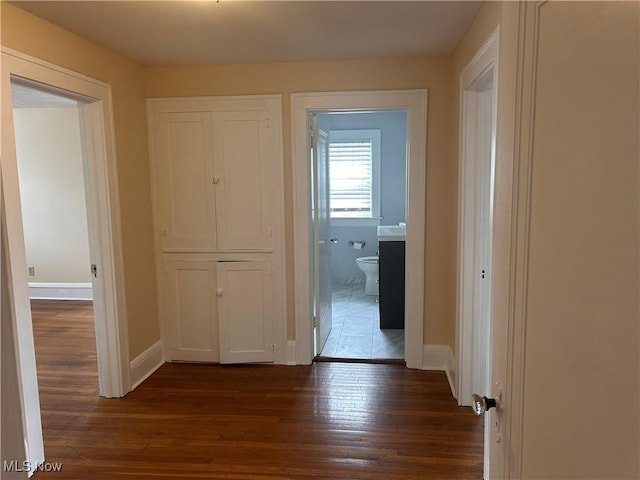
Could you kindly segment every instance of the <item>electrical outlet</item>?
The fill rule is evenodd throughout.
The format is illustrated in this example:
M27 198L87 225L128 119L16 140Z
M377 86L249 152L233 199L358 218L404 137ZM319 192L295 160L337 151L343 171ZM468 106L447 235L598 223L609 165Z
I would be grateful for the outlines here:
M28 269L28 275L32 277L35 276L35 267L33 266L29 266Z

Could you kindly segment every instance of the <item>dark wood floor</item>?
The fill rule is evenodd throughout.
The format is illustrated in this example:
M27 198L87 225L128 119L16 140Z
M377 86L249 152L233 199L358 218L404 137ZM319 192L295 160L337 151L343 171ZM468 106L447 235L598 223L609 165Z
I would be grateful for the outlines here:
M473 415L471 409L458 407L452 397L444 373L411 370L397 365L322 363L309 366L224 366L193 364L166 364L124 399L104 399L97 396L96 354L90 303L33 301L33 312L46 454L47 462L63 462L62 473L37 472L34 478L83 479L365 479L482 479L483 428L482 419Z

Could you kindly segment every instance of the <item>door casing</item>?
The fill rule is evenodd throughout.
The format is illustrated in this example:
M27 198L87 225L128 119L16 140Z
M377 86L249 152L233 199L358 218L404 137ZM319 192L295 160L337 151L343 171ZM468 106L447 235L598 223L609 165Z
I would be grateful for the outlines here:
M314 341L312 321L312 280L311 276L313 257L311 245L312 237L311 225L310 182L311 175L309 162L308 127L309 112L392 110L403 110L407 112L408 159L407 164L407 224L406 247L408 261L405 275L407 288L405 299L405 359L408 368L422 368L423 364L425 223L426 143L427 119L427 90L333 92L292 94L292 143L294 202L294 269L295 291L295 363L300 364L309 364L313 361Z
M474 265L474 257L478 249L478 242L483 241L491 245L491 228L482 240L476 230L475 190L479 180L483 175L489 179L489 224L492 220L495 161L495 146L497 115L497 60L499 32L496 29L461 73L460 82L460 146L458 202L458 255L459 261L457 303L457 330L458 384L456 389L459 405L469 405L474 376L473 368L474 358L469 354L473 349L474 338L473 333L474 312L473 305L474 291L477 280ZM491 146L490 170L488 174L476 168L477 150L476 137L490 138ZM491 123L479 125L477 110L491 110ZM493 82L488 88L491 92L491 105L487 104L486 92L488 82ZM487 271L490 280L491 272Z
M490 396L491 361L491 305L493 205L497 123L499 26L488 38L461 73L459 89L460 107L460 140L458 198L458 260L457 303L457 331L456 348L458 367L456 394L459 405L470 405L472 393ZM478 210L477 193L481 188L488 197L488 205L481 205ZM485 472L489 473L489 454L485 448ZM478 271L478 259L484 260L482 272ZM485 431L485 444L489 439L487 421ZM486 140L490 141L489 158L486 158L487 150ZM479 284L486 281L485 289Z
M124 273L120 232L120 221L111 93L109 85L55 65L2 47L2 163L3 199L5 212L7 268L17 366L18 370L22 420L24 429L27 460L33 469L44 461L44 454L30 305L28 288L25 249L20 202L11 95L11 79L15 78L55 90L61 90L85 102L80 108L84 135L85 178L89 231L93 260L98 266L98 278L94 280L96 338L99 385L100 395L106 397L121 397L130 391L128 342L124 286Z

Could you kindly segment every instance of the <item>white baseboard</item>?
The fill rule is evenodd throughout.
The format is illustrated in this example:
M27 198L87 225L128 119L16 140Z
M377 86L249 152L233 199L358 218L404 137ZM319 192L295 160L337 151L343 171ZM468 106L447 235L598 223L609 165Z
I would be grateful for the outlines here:
M286 360L285 360L287 365L295 365L297 364L296 359L296 344L295 340L289 340L287 343Z
M154 344L130 362L130 370L131 392L160 367L165 363L163 342L160 340Z
M423 370L436 370L445 372L453 395L455 398L455 363L453 354L450 346L446 345L424 345L423 350Z
M457 399L456 384L457 381L456 376L457 369L456 364L457 366L451 347L448 351L447 362L447 367L445 371L446 373L450 388L452 392L453 397Z
M92 300L93 296L92 283L63 283L41 282L29 282L29 295L31 299L64 300Z

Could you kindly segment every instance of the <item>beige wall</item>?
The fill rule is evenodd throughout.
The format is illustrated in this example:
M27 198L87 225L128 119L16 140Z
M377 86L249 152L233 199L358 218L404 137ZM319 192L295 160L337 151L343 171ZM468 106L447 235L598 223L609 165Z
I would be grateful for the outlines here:
M60 108L18 108L13 112L19 175L22 213L27 264L35 268L35 276L29 277L30 282L91 282L89 249L79 112L77 107Z
M147 97L267 94L283 94L286 232L288 311L288 338L294 338L293 305L293 199L291 141L290 93L301 92L402 89L429 89L427 152L426 204L425 209L426 220L425 343L454 345L455 285L455 213L456 179L453 143L451 100L452 96L451 57L407 57L337 61L323 61L288 63L205 66L150 67L145 69Z
M454 80L457 89L459 82L459 77L461 72L477 52L482 45L501 22L503 7L502 2L485 2L478 11L472 23L457 46L453 56ZM454 102L457 107L458 104L458 95L456 95Z
M533 105L531 203L526 309L525 404L523 446L523 478L540 479L596 478L617 479L640 478L640 357L640 267L639 244L640 196L640 94L640 2L549 2L540 8L536 77Z
M1 45L7 47L109 83L112 87L116 150L122 225L122 237L125 273L126 307L129 325L129 349L132 359L158 340L160 335L158 322L153 251L153 241L144 85L141 67L135 63L40 19L6 2L1 2Z

